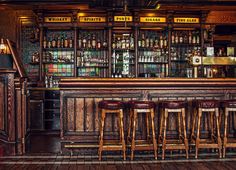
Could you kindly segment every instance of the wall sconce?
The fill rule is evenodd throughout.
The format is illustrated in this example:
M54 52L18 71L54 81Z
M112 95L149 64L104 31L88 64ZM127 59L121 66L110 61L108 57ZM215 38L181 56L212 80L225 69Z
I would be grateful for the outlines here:
M4 42L3 38L1 38L0 47L0 54L6 54L7 52L7 47L5 43Z

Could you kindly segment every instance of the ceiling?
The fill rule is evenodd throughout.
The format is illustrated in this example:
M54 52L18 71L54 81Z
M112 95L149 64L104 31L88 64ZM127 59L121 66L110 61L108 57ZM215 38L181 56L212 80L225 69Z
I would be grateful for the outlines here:
M160 10L169 10L173 9L174 10L200 9L210 9L223 10L236 9L236 0L0 0L0 9L30 9L49 8L49 9L53 6L54 8L62 6L67 8L74 9L109 9L107 8L114 9L122 9L126 2L129 9L155 9L159 4L161 5Z

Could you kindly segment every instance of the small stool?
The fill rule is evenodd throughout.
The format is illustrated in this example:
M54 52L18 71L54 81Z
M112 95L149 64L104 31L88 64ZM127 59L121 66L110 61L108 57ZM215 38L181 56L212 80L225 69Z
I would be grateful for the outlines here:
M221 105L224 109L225 120L224 125L224 130L223 147L223 158L225 158L226 149L227 147L232 148L236 147L236 142L235 140L229 141L228 140L227 130L228 124L228 120L229 112L234 112L235 114L236 110L236 100L225 100L221 102Z
M164 129L162 143L162 159L166 158L165 157L165 150L168 149L185 149L186 153L186 157L188 160L188 141L186 133L185 113L186 102L184 101L165 101L161 102L161 107L164 112L161 113L161 122L160 129L159 140L161 140L162 136L161 137L162 133L163 124L164 122ZM166 140L167 122L169 112L170 113L178 113L178 127L179 137L179 141L178 143L169 143L167 144L168 141ZM183 132L184 138L182 135L182 129L183 127ZM181 120L181 115L182 117L182 123ZM181 144L180 141L182 140L183 140Z
M110 100L102 100L104 101L100 101L98 105L99 109L101 109L101 123L100 132L99 151L99 160L101 160L103 150L122 150L123 152L123 159L126 160L126 148L124 136L123 117L123 109L125 106L125 104L124 103L120 101ZM105 118L107 113L116 114L118 114L119 121L120 135L120 142L116 145L108 145L110 144L104 145L103 137L104 135L104 130Z
M154 118L155 103L151 101L129 101L128 103L130 110L129 122L128 133L128 141L130 140L131 130L132 130L131 149L131 160L133 160L135 150L149 150L153 149L155 159L157 159L157 144L155 135ZM140 144L140 145L136 142L135 138L136 124L138 113L146 113L146 117L147 133L147 140L150 142L150 134L149 130L150 130L149 118L150 118L152 134L152 142L148 144L146 145Z
M220 133L219 116L219 102L216 100L198 100L194 101L195 108L194 111L193 124L192 128L191 141L193 142L195 137L195 149L196 147L195 154L195 158L198 158L198 149L201 148L215 148L219 149L219 155L220 159L222 157L221 148L222 148L221 143ZM211 136L211 143L203 139L200 139L201 118L201 117L203 112L208 113L210 113L210 118ZM216 136L214 133L214 120L213 115L215 115L216 125L216 127L217 139ZM196 139L194 130L195 126L196 118L198 118L197 126Z

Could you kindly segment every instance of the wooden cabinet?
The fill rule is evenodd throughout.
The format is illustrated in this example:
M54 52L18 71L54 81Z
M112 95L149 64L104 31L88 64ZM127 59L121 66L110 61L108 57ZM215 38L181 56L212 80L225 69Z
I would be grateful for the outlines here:
M59 130L60 128L60 102L59 91L47 90L31 90L30 95L30 114L31 126L31 130L43 131L52 130Z
M215 46L215 55L226 54L226 47L235 45L227 43L220 44L220 42L216 43L215 38L213 26L205 24L204 15L198 12L165 14L161 13L152 14L141 11L138 13L129 14L129 21L126 21L124 16L118 16L115 21L115 16L119 14L114 11L110 12L91 12L67 14L55 13L51 14L49 12L41 15L40 42L40 55L39 62L37 56L35 64L39 64L40 81L44 81L44 76L47 75L59 78L64 77L93 77L104 78L111 77L115 78L128 77L156 77L160 78L169 77L182 77L186 78L201 77L207 77L205 72L217 70L225 73L218 72L214 77L235 77L233 64L229 67L220 67L204 66L203 60L197 66L192 63L194 56L199 56L201 61L206 53L206 47ZM44 22L43 16L68 16L64 18L54 17L60 19L70 18L69 22ZM196 71L198 76L194 76Z

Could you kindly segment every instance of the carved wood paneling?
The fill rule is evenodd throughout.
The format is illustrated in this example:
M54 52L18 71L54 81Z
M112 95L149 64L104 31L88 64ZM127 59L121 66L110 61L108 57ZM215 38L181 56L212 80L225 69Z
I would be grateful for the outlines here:
M97 143L98 139L100 120L100 113L98 110L98 102L102 100L118 100L127 101L137 99L142 99L143 93L146 92L149 99L157 103L155 114L155 124L156 134L159 134L160 118L160 108L159 103L164 100L185 100L189 103L186 109L186 122L188 135L191 133L193 114L192 100L197 99L218 99L220 100L228 98L233 98L234 94L236 94L236 89L226 90L224 88L212 87L201 89L203 88L189 88L186 87L182 88L160 90L152 88L143 90L127 88L126 90L117 88L118 89L93 89L61 90L61 99L65 105L62 105L61 115L66 119L62 119L64 136L67 141L74 140L82 142L88 142L88 141ZM105 126L105 138L114 138L118 137L118 120L115 115L107 114ZM173 113L169 115L168 126L168 135L176 136L178 127L176 116L178 114ZM146 132L146 123L144 115L139 114L138 119L138 125L136 129L137 130L138 138L144 137ZM202 133L208 134L208 117L203 115L203 123L201 129ZM124 109L124 120L125 134L127 134L128 124L128 109Z
M5 82L5 79L2 77L0 77L0 130L3 131L5 130L5 120L6 122L5 115L6 117L5 112L5 96L4 98L5 94L5 84L4 86Z

